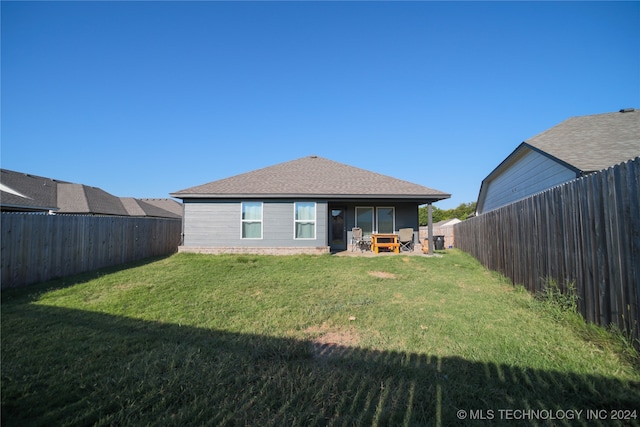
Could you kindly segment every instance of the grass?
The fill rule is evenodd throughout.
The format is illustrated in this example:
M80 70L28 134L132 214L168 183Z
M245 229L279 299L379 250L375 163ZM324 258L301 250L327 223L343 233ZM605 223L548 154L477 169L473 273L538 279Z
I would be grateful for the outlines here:
M360 258L328 256L214 256L181 254L121 268L105 270L2 293L2 425L274 425L487 425L489 415L491 425L595 425L586 413L605 415L621 409L628 420L606 420L606 425L639 425L640 373L636 351L618 335L584 323L571 309L560 315L556 306L535 298L498 275L484 270L473 258L455 249L438 258L399 256ZM513 419L506 410L537 411L525 419ZM556 418L573 410L582 412L578 420Z

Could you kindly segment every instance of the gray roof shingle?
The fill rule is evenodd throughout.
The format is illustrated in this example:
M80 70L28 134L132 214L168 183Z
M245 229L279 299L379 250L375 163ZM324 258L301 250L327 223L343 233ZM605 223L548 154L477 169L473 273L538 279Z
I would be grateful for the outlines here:
M172 199L166 198L144 198L142 199L136 199L139 201L141 206L145 206L150 205L154 207L162 210L163 216L168 212L176 218L181 218L183 213L182 210L182 204ZM151 211L151 208L144 208L148 215Z
M99 188L78 184L7 170L1 168L0 203L2 210L19 211L47 211L51 210L61 214L106 215L155 217L168 218L182 218L182 211L180 203L170 199L147 199L119 198Z
M315 156L310 156L298 159L185 189L171 194L174 197L186 199L191 198L256 197L295 197L299 196L345 198L396 198L441 200L451 196L446 193L420 185Z
M122 204L130 216L145 216L145 212L136 199L131 197L124 198L119 198Z
M2 190L0 193L0 199L3 206L23 209L28 210L40 210L44 211L53 210L57 210L57 183L60 182L47 178L4 169L1 169L0 182L2 186Z
M551 155L583 172L591 172L604 169L636 157L640 155L640 111L619 112L572 117L524 142L529 145Z
M176 201L169 199L146 199L124 198L120 198L120 200L130 216L158 217L169 218L182 218L182 212L181 205ZM174 212L178 209L178 213ZM151 203L147 201L153 201Z
M128 213L119 198L110 194L99 188L78 184L63 183L58 185L58 205L60 208L59 213L76 214L92 214L107 215L128 216Z

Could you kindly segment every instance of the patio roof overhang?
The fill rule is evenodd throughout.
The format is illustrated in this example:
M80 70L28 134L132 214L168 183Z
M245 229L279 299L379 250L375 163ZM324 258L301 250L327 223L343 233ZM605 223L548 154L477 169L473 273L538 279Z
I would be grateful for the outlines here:
M374 201L394 201L413 202L421 205L423 204L434 203L451 197L451 194L425 195L391 194L311 194L298 193L296 194L278 193L264 194L254 193L232 194L195 194L173 193L170 196L184 200L193 199L214 199L218 200L227 199L317 199L333 201L361 200Z

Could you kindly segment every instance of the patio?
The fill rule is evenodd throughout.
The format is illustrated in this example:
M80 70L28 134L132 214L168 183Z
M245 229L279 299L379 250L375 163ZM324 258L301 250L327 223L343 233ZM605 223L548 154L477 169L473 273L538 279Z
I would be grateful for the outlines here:
M398 253L394 253L392 250L388 251L380 251L378 254L371 250L361 250L357 248L353 251L350 244L347 250L334 253L334 255L339 256L348 256L367 257L390 256L394 256L407 255L412 256L435 257L440 257L443 255L436 253L424 253L422 249L424 245L421 243L415 243L412 251L407 251L403 250Z

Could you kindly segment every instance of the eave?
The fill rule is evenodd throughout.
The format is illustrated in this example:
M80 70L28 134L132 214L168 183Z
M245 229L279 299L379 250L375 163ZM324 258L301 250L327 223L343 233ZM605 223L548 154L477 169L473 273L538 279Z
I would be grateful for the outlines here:
M30 205L8 204L2 204L1 207L2 211L21 212L55 212L59 211L59 208L54 206L55 207L38 206Z
M420 204L437 202L451 197L451 194L425 195L387 194L284 194L280 193L268 194L247 193L245 194L206 194L202 193L196 194L173 193L169 196L183 200L190 199L291 199L312 199L335 200L387 200L385 201L395 200L412 201Z

